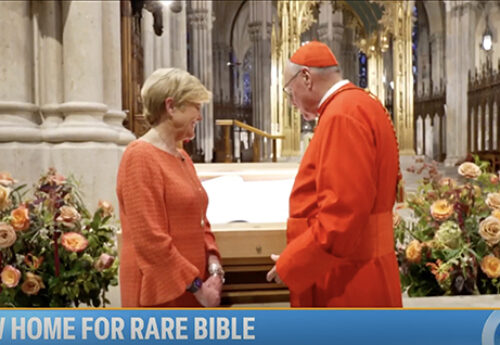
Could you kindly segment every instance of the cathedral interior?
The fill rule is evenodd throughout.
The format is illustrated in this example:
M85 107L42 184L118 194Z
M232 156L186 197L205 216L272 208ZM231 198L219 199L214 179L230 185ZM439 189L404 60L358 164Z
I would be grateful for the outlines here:
M386 1L352 0L292 1L284 0L260 1L237 0L190 1L126 0L115 1L0 1L0 171L8 171L18 180L34 183L42 172L52 167L81 179L86 201L93 205L102 197L117 204L115 193L116 174L121 156L128 143L145 133L149 127L142 113L140 89L145 79L157 68L174 66L185 69L200 79L213 95L212 102L203 107L203 120L196 129L196 139L182 144L193 160L203 181L236 171L248 182L263 176L266 181L287 181L293 179L297 165L313 133L316 123L304 121L283 95L283 69L288 58L303 43L314 40L325 42L336 55L345 78L375 94L390 112L397 133L402 161L419 157L438 161L444 166L454 166L473 153L489 161L495 171L500 170L500 137L498 108L500 104L500 1L461 1L423 0ZM269 254L284 245L283 226L279 221L264 219L257 233L251 223L219 224L218 240L225 251L229 283L225 289L225 304L287 300L286 291L276 284L265 284L263 273L270 267ZM285 197L272 203L286 203L287 182L277 187ZM243 241L245 246L235 248L234 243Z

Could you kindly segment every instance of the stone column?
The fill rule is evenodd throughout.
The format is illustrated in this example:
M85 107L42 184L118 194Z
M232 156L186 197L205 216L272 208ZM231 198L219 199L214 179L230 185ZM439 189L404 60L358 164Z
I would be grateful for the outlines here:
M213 88L212 37L212 27L213 23L212 8L212 1L194 0L190 2L191 7L188 17L189 24L191 27L191 57L192 61L191 66L191 70L192 74L199 78L202 83L210 90ZM196 149L203 152L205 162L212 162L214 143L214 126L213 103L211 102L202 107L203 120L196 128Z
M341 67L343 74L344 78L348 79L357 85L359 82L359 65L358 48L354 45L355 39L355 32L353 28L345 25L343 37L343 41L341 53L336 55L340 55L342 62Z
M431 35L430 40L430 44L432 64L432 73L431 78L434 90L441 88L441 82L444 81L444 56L445 46L444 37L442 32L436 32Z
M117 131L102 120L108 109L104 103L103 86L103 72L102 4L98 2L64 1L62 5L62 13L64 22L63 33L64 88L64 102L61 106L61 110L64 114L64 120L59 126L56 134L50 138L54 142L70 141L116 142L119 136Z
M270 104L271 66L271 36L272 14L272 2L256 1L249 3L250 7L250 16L249 31L253 53L251 82L252 88L252 97L253 125L258 128L266 132L271 133L271 108ZM271 152L271 142L255 135L255 140L259 140L261 149L261 159L266 160L270 158Z
M318 37L320 41L328 45L336 57L341 67L344 61L343 50L343 44L342 46L344 31L343 18L343 14L341 10L333 11L331 2L320 2L320 9L318 25Z
M61 112L60 107L63 100L63 74L62 51L62 39L61 2L55 1L34 2L33 5L36 6L40 35L39 40L39 65L39 99L44 120L41 126L44 141L51 141L52 137L57 134L57 126L63 122L63 115Z
M153 17L151 13L145 9L142 9L141 24L141 34L143 50L143 61L144 75L144 79L147 79L152 73L155 69L154 60L154 50L155 52L154 41L155 43L154 36L155 36L153 28Z
M451 1L445 2L446 10L446 57L445 61L447 89L446 98L446 147L447 147L445 164L451 166L465 157L467 153L467 106L468 72L474 65L474 55L470 53L469 48L474 46L474 33L470 28L475 26L475 21L472 1Z
M169 10L169 25L168 32L164 33L170 35L170 52L171 66L176 67L187 70L187 39L186 16L186 5L184 1L182 5L182 10L178 13L174 13Z
M19 142L36 142L41 140L41 132L38 126L39 122L38 107L34 104L34 86L33 27L30 8L30 2L24 1L1 1L0 6L0 30L2 37L0 43L0 142L14 141Z
M104 117L104 121L117 131L119 135L117 143L121 145L126 145L136 137L129 131L123 127L123 121L126 117L125 113L122 109L121 57L120 24L120 3L113 1L104 1L102 4L102 14L103 52L102 56L104 69L103 80L104 103L108 106L108 110Z
M215 44L213 53L214 69L213 79L214 87L213 93L214 97L214 103L224 104L230 102L230 79L229 72L230 68L226 65L229 60L229 56L230 48L228 44L223 42Z

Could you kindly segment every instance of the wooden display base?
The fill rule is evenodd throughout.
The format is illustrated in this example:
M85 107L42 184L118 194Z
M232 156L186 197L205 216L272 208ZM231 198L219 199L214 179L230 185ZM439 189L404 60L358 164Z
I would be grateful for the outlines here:
M222 262L226 275L226 281L224 285L222 297L222 306L228 306L241 304L260 303L285 302L289 300L289 292L284 285L266 282L266 273L273 267L274 263L270 258L270 254L280 254L286 245L285 224L281 223L271 224L232 223L221 225L214 225L212 229L222 257Z

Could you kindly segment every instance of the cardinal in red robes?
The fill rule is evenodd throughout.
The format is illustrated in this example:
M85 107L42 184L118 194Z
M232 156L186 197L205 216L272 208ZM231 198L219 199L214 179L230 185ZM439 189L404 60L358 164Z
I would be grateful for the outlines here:
M397 140L389 114L377 98L343 78L335 56L325 44L314 41L302 46L292 55L284 71L284 90L293 106L299 109L306 120L319 119L314 135L301 161L289 201L289 218L287 224L287 246L279 257L273 255L276 265L268 274L268 279L284 283L289 287L291 307L402 307L402 301L398 266L394 246L392 214L399 174L399 157Z

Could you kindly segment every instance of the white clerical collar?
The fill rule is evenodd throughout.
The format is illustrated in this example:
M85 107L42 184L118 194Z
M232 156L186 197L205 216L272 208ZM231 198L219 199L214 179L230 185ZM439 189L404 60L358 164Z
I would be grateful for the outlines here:
M340 81L339 81L332 86L324 95L319 103L318 108L319 109L326 100L335 92L342 87L349 83L349 80L345 79L344 79Z

